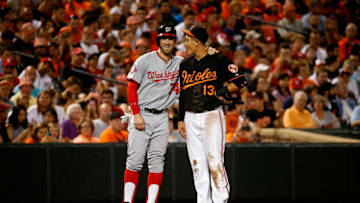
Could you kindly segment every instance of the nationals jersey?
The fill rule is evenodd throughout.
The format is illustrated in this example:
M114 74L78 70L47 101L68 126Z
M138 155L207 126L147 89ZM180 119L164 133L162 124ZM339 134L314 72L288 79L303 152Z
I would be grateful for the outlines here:
M180 98L180 110L179 121L183 120L185 111L199 113L212 110L222 105L221 101L215 97L215 90L222 88L225 82L232 82L240 88L246 85L247 81L244 75L240 73L238 67L234 64L226 57L217 53L216 55L207 55L199 60L192 56L186 59L184 59L180 65L180 85L181 89Z
M183 58L178 56L174 56L166 63L160 56L156 50L141 56L136 60L127 76L127 80L132 80L139 84L137 92L138 96L138 104L140 109L144 109L146 108L160 110L166 109L173 104L179 92L178 84L177 79L179 72L179 65Z

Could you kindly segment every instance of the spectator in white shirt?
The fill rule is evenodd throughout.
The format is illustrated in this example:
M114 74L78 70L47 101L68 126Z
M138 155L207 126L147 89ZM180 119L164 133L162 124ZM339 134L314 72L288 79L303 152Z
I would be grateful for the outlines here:
M105 129L109 127L110 115L112 111L111 108L112 107L108 104L104 103L100 105L99 112L99 118L94 120L93 122L94 126L93 136L99 138L101 134Z
M53 99L52 95L50 91L44 91L39 94L39 95L37 99L37 104L30 107L28 110L27 118L30 123L40 123L44 122L43 116L43 112L44 112L51 107L56 111L57 115L57 119L60 125L66 118L66 116L64 111L62 107L53 104Z
M80 45L83 51L85 52L86 56L88 56L92 54L97 54L99 53L99 49L97 44L94 43L94 32L89 26L85 26L82 33L82 39L80 43Z
M318 59L322 61L325 61L327 57L327 53L326 50L321 47L320 48L321 41L321 37L320 32L316 32L314 31L310 33L309 44L306 45L302 48L301 53L304 55L309 47L313 47L316 51L316 59Z

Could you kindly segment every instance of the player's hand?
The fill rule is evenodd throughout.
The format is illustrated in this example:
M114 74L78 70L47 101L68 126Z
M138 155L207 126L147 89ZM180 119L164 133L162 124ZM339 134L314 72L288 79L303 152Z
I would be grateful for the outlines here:
M216 49L212 47L209 47L208 49L208 53L209 55L213 55L219 53L219 50Z
M185 140L186 138L186 134L185 123L183 121L179 121L178 124L178 130L181 135Z
M134 117L134 124L136 129L140 130L144 130L145 128L145 122L142 116L140 115L142 114L135 114Z

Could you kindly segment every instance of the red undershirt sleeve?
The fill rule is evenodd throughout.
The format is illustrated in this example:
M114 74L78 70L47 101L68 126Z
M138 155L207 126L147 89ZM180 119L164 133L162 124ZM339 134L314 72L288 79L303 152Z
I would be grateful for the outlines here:
M130 79L128 83L127 92L128 102L132 110L133 115L138 114L140 112L138 104L138 97L137 90L139 86L139 84L131 80Z

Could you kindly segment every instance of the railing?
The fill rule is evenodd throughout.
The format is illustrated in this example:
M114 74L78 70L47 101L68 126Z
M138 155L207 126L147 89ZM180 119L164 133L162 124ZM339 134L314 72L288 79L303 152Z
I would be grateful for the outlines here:
M262 200L339 199L360 199L360 157L360 144L229 144L226 145L225 162L231 186L231 201L254 200ZM126 144L35 144L31 145L17 144L1 144L0 149L1 161L0 172L1 176L0 189L0 202L95 202L122 202L123 177L126 157ZM188 158L185 144L169 144L167 153L163 183L159 198L160 202L190 202L195 201L196 197L193 184L192 173ZM140 176L140 180L136 196L137 202L144 202L146 195L146 170L143 170Z

